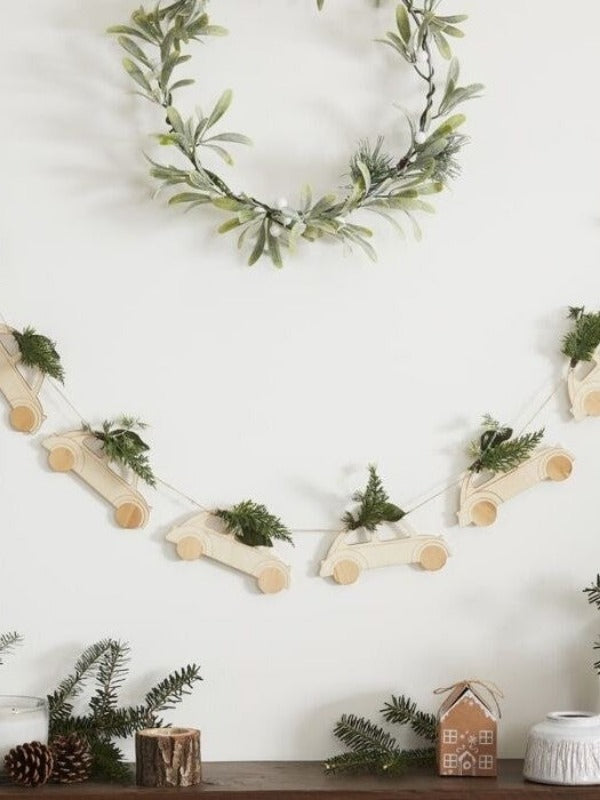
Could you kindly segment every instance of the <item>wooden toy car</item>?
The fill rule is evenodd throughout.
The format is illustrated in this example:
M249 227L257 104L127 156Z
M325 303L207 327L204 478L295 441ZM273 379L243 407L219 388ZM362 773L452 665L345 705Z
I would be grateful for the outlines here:
M11 409L9 419L11 427L18 431L26 433L34 433L39 429L45 417L38 395L45 376L38 370L33 370L34 377L32 383L28 382L17 366L20 360L20 351L11 334L12 329L6 325L0 325L0 391L5 397Z
M366 531L367 542L348 543L349 532L345 530L337 535L321 565L320 577L332 577L339 584L348 585L357 581L362 570L394 565L419 564L424 570L433 571L441 569L445 564L450 553L445 541L441 537L416 535L406 521L402 520L397 524L401 532L394 538L386 539L380 538L376 531L372 532Z
M117 473L102 451L101 442L91 433L81 429L61 435L52 435L43 441L44 448L49 451L48 460L51 469L58 472L74 472L111 504L115 509L115 518L118 525L123 528L131 529L143 527L148 522L150 509L144 498L136 489L137 476L133 475L131 481Z
M600 344L593 353L592 360L593 366L583 378L576 377L575 369L569 370L567 382L569 395L572 406L571 410L575 420L580 421L587 416L600 416Z
M554 481L565 481L571 474L574 460L572 455L562 448L554 447L550 448L541 448L525 462L509 472L496 474L491 478L478 485L474 483L478 477L475 473L469 472L462 483L458 516L459 525L464 526L471 524L478 526L488 526L495 522L499 506L507 500L547 479Z
M282 562L268 547L252 547L236 540L233 534L214 528L222 523L213 515L207 512L201 512L188 519L183 524L172 527L166 535L167 541L175 543L178 556L182 559L191 561L205 556L256 578L259 589L265 594L274 594L290 586L290 568Z

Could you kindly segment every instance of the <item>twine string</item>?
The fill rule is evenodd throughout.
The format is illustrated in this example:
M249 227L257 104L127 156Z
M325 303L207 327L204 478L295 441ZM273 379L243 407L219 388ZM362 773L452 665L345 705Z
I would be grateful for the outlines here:
M447 687L440 687L434 690L434 694L438 695L450 693L459 687L464 686L472 687L473 686L479 686L488 694L492 702L492 706L496 709L498 718L502 717L499 700L504 698L504 694L495 683L478 679L466 679L468 680L459 681Z

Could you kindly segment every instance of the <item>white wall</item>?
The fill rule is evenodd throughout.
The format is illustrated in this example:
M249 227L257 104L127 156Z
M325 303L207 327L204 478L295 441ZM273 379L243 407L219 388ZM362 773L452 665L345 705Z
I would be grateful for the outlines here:
M126 1L24 0L3 7L0 46L2 193L0 204L0 307L15 326L33 324L59 341L72 397L93 421L127 411L150 421L155 471L210 506L250 497L265 502L292 527L334 527L350 493L364 482L366 463L376 461L395 501L408 505L466 464L462 449L482 413L489 411L508 421L523 420L564 368L558 353L566 304L598 304L600 133L596 112L599 5L584 0L575 34L558 2L447 0L448 10L470 12L469 37L458 46L465 79L486 82L487 96L468 108L471 144L462 157L464 173L425 224L424 242L405 242L383 226L377 228L378 266L325 244L304 247L279 274L265 262L249 271L229 239L216 236L217 213L183 214L153 199L141 152L161 117L130 94L116 47L102 33L107 25L125 20L133 4ZM275 597L260 596L244 577L209 562L184 565L162 540L169 525L189 511L184 503L156 494L148 529L133 534L114 528L106 507L74 479L49 473L38 442L3 429L0 450L1 503L0 630L19 629L28 643L2 670L2 690L36 693L52 689L84 645L108 634L131 641L134 655L126 699L136 698L155 679L187 661L200 661L205 682L171 719L202 727L206 759L317 759L336 751L330 731L340 712L375 713L392 692L409 694L428 710L437 706L431 690L466 676L493 680L504 689L503 755L520 756L526 728L550 709L596 706L591 644L600 625L581 592L600 568L597 522L598 422L571 423L564 393L542 416L551 443L559 441L577 454L576 474L566 485L544 485L503 507L498 524L487 530L456 528L454 492L414 514L419 530L445 533L455 555L439 575L400 567L365 574L354 588L340 588L314 576L329 542L327 535L298 534L296 548L280 549L293 568L293 588ZM393 3L372 11L364 0L329 0L320 20L310 0L214 0L213 19L231 28L231 37L193 50L197 95L207 106L227 86L236 89L227 127L253 136L254 150L240 152L232 181L269 199L295 196L306 180L317 190L334 187L358 138L400 129L391 102L415 103L414 84L372 40L391 25ZM68 428L78 420L48 391L43 398L50 417L42 433Z

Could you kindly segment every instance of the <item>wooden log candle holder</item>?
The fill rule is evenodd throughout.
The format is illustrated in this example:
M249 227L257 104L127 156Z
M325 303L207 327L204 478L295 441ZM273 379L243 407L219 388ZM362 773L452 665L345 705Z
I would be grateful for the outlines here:
M174 728L156 728L146 729L136 732L135 742L136 758L136 782L138 786L155 787L187 787L201 784L200 730L190 728Z

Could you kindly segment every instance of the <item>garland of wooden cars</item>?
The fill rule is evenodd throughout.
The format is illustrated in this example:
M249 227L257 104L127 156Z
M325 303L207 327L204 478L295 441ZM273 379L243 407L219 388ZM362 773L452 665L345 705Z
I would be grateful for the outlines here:
M370 465L368 486L353 496L359 507L343 516L344 528L335 536L318 574L344 586L356 582L363 570L386 566L412 564L432 572L443 568L451 551L441 536L420 535L407 523L402 509L390 502L374 466ZM141 422L123 417L94 432L89 426L44 438L42 445L48 452L48 462L52 471L75 474L113 507L116 525L130 530L143 527L149 521L150 507L137 487L139 477L152 486L157 483L143 453L148 447L132 429L145 427ZM458 513L458 525L488 526L496 521L499 505L544 481L563 482L572 474L574 456L562 447L539 446L544 430L514 436L512 429L485 416L483 434L470 445L476 458L463 475ZM227 511L199 512L169 529L165 539L174 545L179 558L186 561L208 558L254 578L261 593L274 594L290 586L290 568L271 549L271 535L291 542L289 531L263 506L247 501ZM46 418L39 394L47 374L62 380L62 367L52 341L30 329L21 334L7 324L0 325L0 391L9 409L9 425L21 433L36 433ZM571 358L566 382L574 420L600 415L600 314L585 314L583 309L573 309L576 327L562 351ZM249 508L273 526L267 539L238 536L222 520ZM137 447L137 459L129 463L106 450L109 437L124 437ZM42 356L25 358L20 338L27 335L36 346L43 343ZM387 526L387 535L381 535L381 525Z

